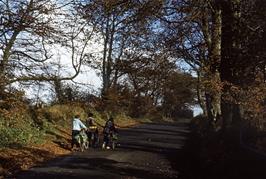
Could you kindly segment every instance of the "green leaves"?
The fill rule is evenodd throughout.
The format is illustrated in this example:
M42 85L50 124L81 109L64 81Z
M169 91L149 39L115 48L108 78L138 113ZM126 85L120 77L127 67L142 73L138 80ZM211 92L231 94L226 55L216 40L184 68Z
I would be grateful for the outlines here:
M13 126L11 125L5 121L1 121L0 124L0 139L1 137L0 144L0 148L3 147L19 147L24 146L28 144L38 143L42 142L43 136L44 136L44 132L39 129L39 128L35 126L30 122L24 121L20 121L20 126Z

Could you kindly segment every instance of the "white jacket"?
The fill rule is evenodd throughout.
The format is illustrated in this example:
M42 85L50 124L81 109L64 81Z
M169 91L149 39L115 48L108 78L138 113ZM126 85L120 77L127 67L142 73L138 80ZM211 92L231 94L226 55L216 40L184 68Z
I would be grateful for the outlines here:
M87 127L81 122L79 118L75 118L73 119L73 123L72 130L74 130L79 131L84 128L87 129Z

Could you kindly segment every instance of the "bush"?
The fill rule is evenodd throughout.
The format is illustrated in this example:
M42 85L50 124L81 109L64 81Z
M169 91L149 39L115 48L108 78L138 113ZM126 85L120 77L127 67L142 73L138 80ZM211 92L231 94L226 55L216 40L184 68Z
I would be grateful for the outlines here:
M0 147L5 147L20 146L24 146L28 144L36 143L40 143L43 141L44 133L44 132L39 129L32 121L22 121L24 120L19 121L19 125L14 125L14 123L11 123L4 119L1 119L0 124L0 139L1 137L0 143Z
M74 116L74 115L79 114L81 117L81 119L85 119L87 118L87 114L85 110L80 106L77 104L73 104L71 105L55 105L41 109L38 114L39 114L38 117L46 120L49 122L60 125L64 126L69 125L71 120Z
M31 112L27 105L22 104L13 107L8 110L2 109L0 109L0 147L22 146L29 144L42 142L44 137L44 133L38 126L34 121L31 115Z
M67 128L71 127L71 123L74 116L74 115L79 114L81 119L84 123L88 116L89 112L94 114L94 117L97 123L103 126L108 118L106 114L102 114L96 111L95 109L86 107L81 104L77 103L70 103L72 104L56 105L55 105L43 108L44 109L39 109L38 116L38 118L42 119L43 123L42 128L45 130L50 130L49 128L56 126L66 127Z

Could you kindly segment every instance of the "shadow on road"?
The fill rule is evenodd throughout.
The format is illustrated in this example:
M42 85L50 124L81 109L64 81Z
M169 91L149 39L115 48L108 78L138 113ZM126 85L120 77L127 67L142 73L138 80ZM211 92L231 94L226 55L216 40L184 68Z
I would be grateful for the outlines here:
M33 168L20 174L17 178L22 179L29 179L36 178L40 179L53 178L57 179L66 178L74 178L78 179L87 178L147 178L151 179L162 178L180 178L186 170L184 168L185 159L183 150L187 136L189 135L189 131L187 125L182 124L178 125L160 124L143 124L143 125L128 129L123 129L119 130L119 146L114 151L97 149L91 149L83 153L78 152L66 157L59 158L49 162L41 166Z
M30 171L25 173L24 176L20 177L21 178L29 178L38 177L38 179L57 178L59 179L64 178L71 178L84 179L89 177L98 178L130 178L128 177L133 176L136 178L162 178L162 177L150 172L148 172L145 170L131 168L123 167L117 167L116 164L122 164L113 160L98 158L93 158L89 159L80 159L77 161L80 165L70 165L62 166L59 168L55 167L53 172L49 171L50 172ZM73 169L79 171L77 172L73 172L72 173Z

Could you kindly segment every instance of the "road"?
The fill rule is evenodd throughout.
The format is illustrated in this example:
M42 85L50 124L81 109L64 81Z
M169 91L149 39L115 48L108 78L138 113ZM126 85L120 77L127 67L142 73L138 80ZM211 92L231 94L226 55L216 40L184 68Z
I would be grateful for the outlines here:
M189 131L188 125L183 123L176 123L174 124L144 124L131 128L119 130L119 145L117 149L113 150L91 149L84 152L75 152L68 156L61 157L42 165L42 166L31 168L31 169L20 174L15 178L22 179L52 179L73 178L77 179L98 178L122 178L120 179L147 178L151 179L160 178L181 178L184 171L182 167L184 163L183 148L185 144Z

